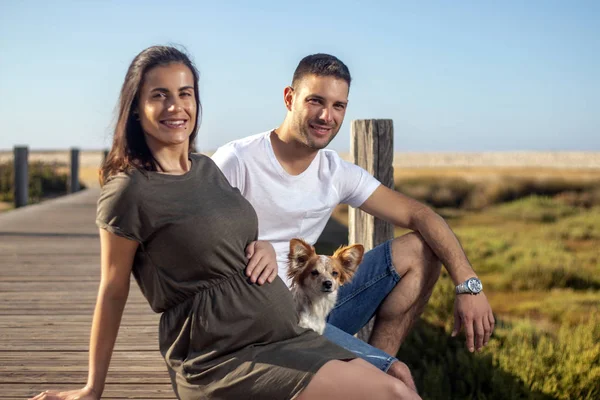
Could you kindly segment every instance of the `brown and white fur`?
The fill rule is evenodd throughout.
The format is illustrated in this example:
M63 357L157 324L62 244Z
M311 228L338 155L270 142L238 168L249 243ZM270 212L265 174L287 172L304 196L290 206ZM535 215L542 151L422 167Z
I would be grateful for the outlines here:
M354 274L363 257L364 247L358 244L341 247L331 256L317 255L313 246L300 239L291 239L290 244L290 249L288 257L288 277L291 281L291 289L299 317L299 326L312 329L318 333L322 334L326 325L326 318L334 306L337 300L339 287L350 280Z

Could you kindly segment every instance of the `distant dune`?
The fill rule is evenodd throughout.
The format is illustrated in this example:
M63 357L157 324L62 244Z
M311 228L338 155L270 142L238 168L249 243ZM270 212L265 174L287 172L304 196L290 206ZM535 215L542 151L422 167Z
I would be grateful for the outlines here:
M394 153L394 165L398 167L409 168L440 167L521 167L554 168L600 168L600 152L480 152L476 153Z

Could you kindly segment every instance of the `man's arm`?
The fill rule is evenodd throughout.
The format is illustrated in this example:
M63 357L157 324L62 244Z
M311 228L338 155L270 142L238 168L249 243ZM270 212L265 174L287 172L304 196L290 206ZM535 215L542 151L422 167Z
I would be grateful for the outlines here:
M443 218L425 205L411 198L384 186L380 185L370 197L361 205L360 209L376 217L387 221L399 227L407 228L419 233L442 262L456 286L469 278L477 276L470 264L464 251L457 238ZM452 335L456 335L460 329L464 325L469 350L479 349L487 343L494 327L495 322L491 308L483 292L476 295L458 295L455 302L454 313L455 320Z
M362 205L360 209L376 217L387 221L398 227L410 229L419 233L446 267L452 279L456 285L476 275L467 258L458 240L444 219L427 206L416 200L388 188L381 184L375 191Z

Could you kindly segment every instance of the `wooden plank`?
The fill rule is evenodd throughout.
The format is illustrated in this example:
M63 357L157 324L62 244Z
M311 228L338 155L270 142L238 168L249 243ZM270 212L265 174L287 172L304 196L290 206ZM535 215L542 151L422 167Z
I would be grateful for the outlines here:
M146 384L142 385L136 384L119 384L115 385L107 385L102 396L103 400L108 398L123 399L175 399L172 388L170 384ZM76 389L81 386L75 383L66 388L61 384L47 386L47 384L24 383L22 384L3 384L0 393L0 399L5 399L10 397L22 399L35 395L44 390L69 390Z
M98 190L84 190L76 194L0 214L0 399L24 399L46 390L68 390L83 386L87 378L89 337L100 277L100 265L98 230L94 223ZM153 312L133 280L112 358L103 399L175 399L166 366L159 351L158 330L160 315Z
M35 368L25 368L13 369L6 371L5 368L0 368L0 385L15 383L43 384L47 387L58 384L64 387L67 385L79 384L83 386L86 384L88 372L80 368L72 367L59 367L50 365L42 366ZM166 366L161 369L149 369L141 367L125 366L118 368L111 368L107 376L106 385L109 386L116 384L161 384L170 385L170 380Z
M27 315L10 316L0 315L0 328L41 328L45 329L49 326L55 325L66 327L82 325L90 327L92 320L92 314L86 315L69 315L65 316L53 315L31 316ZM153 313L138 314L134 313L128 314L128 307L126 307L125 313L126 317L123 320L121 326L128 326L147 325L158 326L160 315Z
M46 351L54 351L58 352L65 351L87 351L89 347L89 340L83 339L77 342L71 341L48 340L50 339L34 343L30 341L15 342L8 345L0 344L0 352L19 351L29 351L33 350ZM145 343L144 340L139 339L135 341L125 341L119 340L115 346L114 351L126 351L130 352L147 351L156 351L158 348L158 342L150 343L152 342ZM0 354L0 364L2 361L3 354Z
M87 351L79 352L62 352L40 351L22 351L18 352L8 352L3 355L3 363L0 367L7 366L17 366L26 364L31 367L42 365L49 363L57 363L70 365L74 363L88 362L88 355ZM152 351L136 352L115 352L111 360L111 367L124 365L130 363L139 363L140 368L141 366L149 367L151 363L153 368L159 367L164 369L164 363L159 351L156 349ZM81 370L79 363L77 368Z

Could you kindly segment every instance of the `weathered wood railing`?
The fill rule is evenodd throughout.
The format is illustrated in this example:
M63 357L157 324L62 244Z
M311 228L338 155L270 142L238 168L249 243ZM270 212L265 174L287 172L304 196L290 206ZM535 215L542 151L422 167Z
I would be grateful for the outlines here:
M393 121L388 119L374 119L372 120L358 120L352 121L351 134L351 149L352 161L365 169L386 186L392 188L394 184L393 175ZM374 217L358 209L350 207L349 212L349 243L359 243L365 245L365 250L369 250L386 241L393 238L394 228L392 224ZM359 332L358 337L367 342L373 328L374 319L372 319L367 326Z

